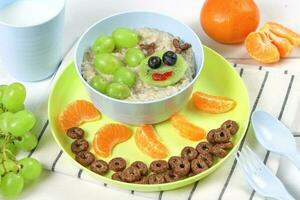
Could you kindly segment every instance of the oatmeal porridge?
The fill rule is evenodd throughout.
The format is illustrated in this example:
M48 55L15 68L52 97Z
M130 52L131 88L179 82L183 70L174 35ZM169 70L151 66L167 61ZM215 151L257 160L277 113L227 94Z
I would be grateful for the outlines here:
M94 45L85 52L81 68L82 75L87 82L98 91L107 95L113 98L122 99L129 101L142 102L161 99L174 94L186 87L194 78L196 71L196 67L194 59L194 54L190 45L179 38L168 33L156 29L148 28L140 28L135 30L120 28L121 30L117 30L113 32L112 37L106 36L101 36L95 41Z

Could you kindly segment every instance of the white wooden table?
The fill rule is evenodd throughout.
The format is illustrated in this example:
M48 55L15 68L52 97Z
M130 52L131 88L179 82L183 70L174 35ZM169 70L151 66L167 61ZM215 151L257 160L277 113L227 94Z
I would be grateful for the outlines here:
M247 56L245 49L243 45L221 45L208 38L203 32L199 24L199 13L204 0L150 0L152 1L143 0L67 0L64 42L64 51L66 52L84 30L99 19L117 12L132 10L148 10L160 12L173 16L191 26L200 37L203 43L217 51L230 61L243 64L257 64ZM97 199L131 199L132 195L119 192L113 192L109 193L102 191L104 189L94 184L78 180L78 179L55 173L44 171L39 181L30 185L22 194L20 198L24 200L71 199L75 200L88 198L90 200ZM300 0L274 0L270 1L264 0L256 0L261 14L261 24L268 21L275 21L288 26L299 32L300 32ZM286 160L282 159L278 173L279 178L281 179L296 199L300 199L300 172ZM300 48L294 50L291 56L274 65L277 69L292 70L300 74Z

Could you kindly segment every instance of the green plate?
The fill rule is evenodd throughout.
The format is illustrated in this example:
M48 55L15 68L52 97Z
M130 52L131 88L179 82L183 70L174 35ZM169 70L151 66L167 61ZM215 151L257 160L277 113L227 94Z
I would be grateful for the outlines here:
M222 163L233 154L245 133L249 118L249 100L247 91L243 82L232 66L221 56L205 46L204 50L205 58L204 67L199 78L196 82L194 87L194 91L202 91L214 95L226 96L233 99L237 102L237 106L230 112L223 114L209 114L197 111L190 102L181 112L188 120L198 125L208 131L211 129L219 127L225 120L231 119L237 121L240 126L238 133L234 136L232 140L235 146L225 158L216 160L213 166L206 171L195 176L171 183L162 184L142 185L118 182L111 179L112 172L104 176L97 175L88 169L83 167L74 160L74 154L71 152L70 147L72 140L67 137L61 130L58 123L58 116L68 104L78 99L83 99L90 100L88 94L76 73L74 64L70 64L60 75L56 80L52 88L49 99L48 106L49 123L55 140L64 152L73 162L76 165L105 183L132 190L143 191L156 191L176 189L192 183L203 178L222 166ZM183 138L176 132L169 122L164 122L154 126L161 141L169 150L169 155L179 155L182 148L186 146L195 146L199 142L194 142ZM107 161L114 157L120 156L126 159L128 163L132 163L133 161L140 160L148 164L153 160L140 151L135 144L133 136L129 140L116 146L113 150L112 156L103 160ZM86 139L91 143L94 135L103 125L114 121L104 115L100 120L93 122L86 123L81 126L86 132ZM131 126L133 132L136 127Z

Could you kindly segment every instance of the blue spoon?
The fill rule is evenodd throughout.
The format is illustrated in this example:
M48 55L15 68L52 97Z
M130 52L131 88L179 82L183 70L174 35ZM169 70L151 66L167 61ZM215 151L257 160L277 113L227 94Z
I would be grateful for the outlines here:
M251 121L256 137L261 144L267 149L271 151L287 157L293 162L296 167L300 170L300 155L297 149L294 137L290 130L279 121L279 120L268 113L263 111L255 111L252 115Z
M0 3L0 9L1 9L9 5L10 4L11 4L17 1L18 0L1 0Z

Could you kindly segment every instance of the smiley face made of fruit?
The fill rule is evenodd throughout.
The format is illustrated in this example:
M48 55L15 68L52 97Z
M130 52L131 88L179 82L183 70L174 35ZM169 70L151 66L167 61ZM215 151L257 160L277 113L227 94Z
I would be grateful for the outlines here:
M185 73L188 67L188 65L183 56L172 51L158 51L147 58L143 60L140 66L139 74L140 78L144 83L159 87L166 87L174 84L181 80Z

